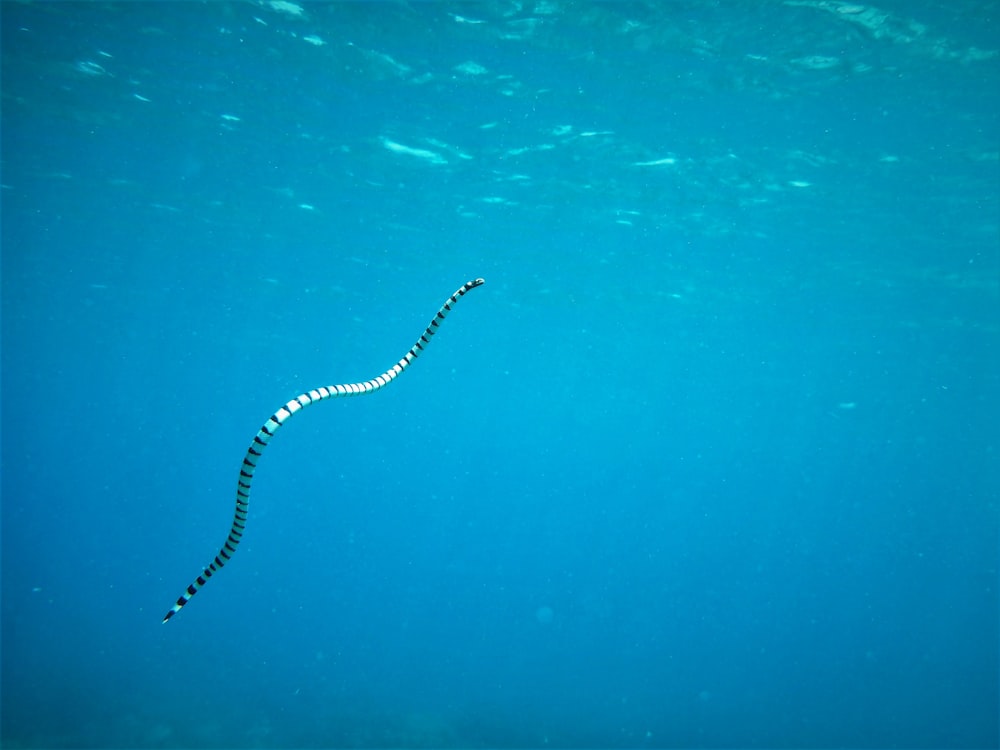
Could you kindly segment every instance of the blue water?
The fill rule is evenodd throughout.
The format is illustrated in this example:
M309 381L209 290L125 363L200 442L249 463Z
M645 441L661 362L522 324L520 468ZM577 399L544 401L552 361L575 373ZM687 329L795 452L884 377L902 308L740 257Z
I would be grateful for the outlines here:
M298 747L997 747L998 737L998 533L1000 425L1000 4L993 2L582 3L513 1L486 3L2 3L2 201L2 746L11 748ZM418 362L383 392L314 405L287 424L259 461L246 534L231 562L167 625L161 617L226 540L241 459L256 430L283 402L312 387L371 379L399 360L454 289L480 275Z

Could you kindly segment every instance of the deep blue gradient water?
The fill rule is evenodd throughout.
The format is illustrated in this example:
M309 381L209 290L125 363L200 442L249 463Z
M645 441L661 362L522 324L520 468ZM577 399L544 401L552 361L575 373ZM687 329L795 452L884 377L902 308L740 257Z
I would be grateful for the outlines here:
M2 746L31 747L996 747L998 735L998 507L1000 503L1000 4L993 2L578 2L504 0L488 3L2 3ZM287 424L259 461L245 538L230 563L167 625L161 617L221 546L232 518L239 465L256 430L285 401L310 388L373 378L401 358L453 290L478 275L487 283L465 296L415 365L383 392L314 405Z

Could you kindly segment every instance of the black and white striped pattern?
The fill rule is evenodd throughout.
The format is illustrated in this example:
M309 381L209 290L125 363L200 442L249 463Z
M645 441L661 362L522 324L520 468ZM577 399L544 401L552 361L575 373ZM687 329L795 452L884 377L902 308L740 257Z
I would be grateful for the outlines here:
M382 374L366 382L324 387L304 393L293 399L277 410L263 425L254 438L243 460L239 475L234 518L227 540L214 559L189 586L163 618L164 624L185 606L216 572L224 567L236 550L245 529L252 479L262 452L279 428L295 414L305 407L326 399L372 393L387 385L403 372L422 352L456 302L470 290L485 283L482 277L468 282L456 291L443 305L414 345L398 363Z

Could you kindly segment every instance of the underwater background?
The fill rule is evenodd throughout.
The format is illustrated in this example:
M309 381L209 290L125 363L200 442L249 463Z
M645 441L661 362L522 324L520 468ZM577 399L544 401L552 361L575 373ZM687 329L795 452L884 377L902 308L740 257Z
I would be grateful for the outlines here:
M1000 5L996 2L665 2L301 3L297 2L2 3L2 746L6 748L479 747L996 747L998 735L998 524L1000 425ZM413 367L381 392L315 405L286 425L259 461L245 535L231 562L167 625L161 618L226 541L243 453L263 421L299 392L376 377L400 359L451 293L480 275Z

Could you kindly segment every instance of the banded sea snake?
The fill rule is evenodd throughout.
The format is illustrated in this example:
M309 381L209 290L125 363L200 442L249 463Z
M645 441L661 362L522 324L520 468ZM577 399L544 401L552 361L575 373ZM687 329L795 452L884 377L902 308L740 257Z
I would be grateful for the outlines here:
M213 560L187 588L163 618L164 623L177 614L217 571L223 568L233 555L245 530L252 479L262 452L279 428L295 414L305 407L326 399L367 394L378 390L390 383L405 370L422 352L456 302L470 290L485 283L483 278L477 278L465 284L446 300L419 338L401 360L379 376L365 382L327 386L306 392L289 401L275 412L262 426L253 439L243 459L239 474L234 516L228 538Z

